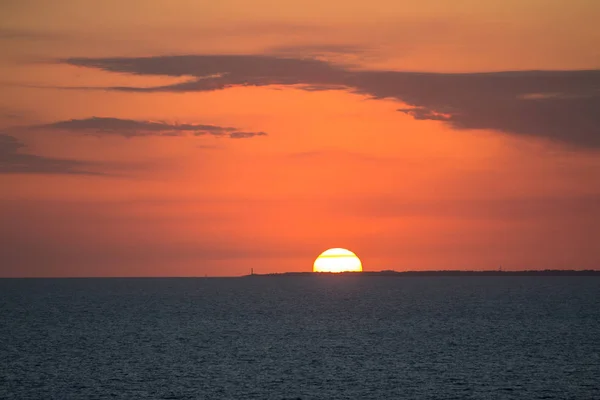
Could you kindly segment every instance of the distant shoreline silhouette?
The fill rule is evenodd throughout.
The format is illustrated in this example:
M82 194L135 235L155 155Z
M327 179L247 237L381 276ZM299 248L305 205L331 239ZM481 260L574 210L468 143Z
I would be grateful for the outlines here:
M254 273L242 277L278 277L301 276L382 276L390 277L435 276L600 276L600 270L547 270L530 270L516 271L494 270L439 270L417 271L399 271L391 270L335 273L321 272L295 272L273 273L260 274Z

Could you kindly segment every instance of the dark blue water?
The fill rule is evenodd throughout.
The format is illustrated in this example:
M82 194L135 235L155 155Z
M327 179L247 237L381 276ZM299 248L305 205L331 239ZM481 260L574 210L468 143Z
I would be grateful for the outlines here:
M212 279L94 279L0 280L0 398L9 399L465 399L600 399L600 278L588 277L271 277Z

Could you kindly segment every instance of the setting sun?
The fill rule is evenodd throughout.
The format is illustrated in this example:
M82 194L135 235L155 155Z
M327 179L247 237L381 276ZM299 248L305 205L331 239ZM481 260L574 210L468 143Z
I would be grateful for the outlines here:
M331 273L348 272L362 272L362 265L360 259L352 252L346 249L340 248L333 248L327 250L319 255L315 261L313 267L313 272L327 272Z

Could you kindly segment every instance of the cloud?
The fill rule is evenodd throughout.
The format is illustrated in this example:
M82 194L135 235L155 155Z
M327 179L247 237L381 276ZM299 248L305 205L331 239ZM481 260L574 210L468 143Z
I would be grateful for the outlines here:
M65 59L60 62L76 66L94 68L110 72L125 73L140 75L160 75L178 77L196 77L189 81L172 85L153 87L114 87L105 89L124 91L170 92L210 91L223 89L232 86L263 86L275 84L287 85L298 84L319 84L328 85L345 83L339 77L346 74L344 70L321 60L288 58L257 55L193 55L191 56L168 56L129 58L75 58Z
M104 90L147 92L184 92L221 90L233 86L297 85L315 90L343 87L350 91L377 98L393 98L410 106L400 110L418 119L441 120L456 129L489 129L513 134L540 137L582 147L600 149L600 70L576 71L535 71L476 73L421 73L413 72L356 70L322 60L307 58L292 58L262 55L185 55L130 58L67 58L59 61L76 66L101 69L105 71L140 75L191 76L195 78L185 82L171 85L152 87L108 87Z
M8 122L23 121L27 120L28 114L29 113L11 108L0 106L0 123Z
M151 136L179 136L190 135L195 136L208 135L233 139L246 139L259 136L267 136L266 132L259 132L241 131L236 128L213 125L195 124L174 124L165 122L145 121L103 117L93 117L84 119L73 119L46 124L14 127L4 131L6 132L23 134L28 132L40 130L44 131L53 130L67 132L97 135L114 135L129 138ZM77 160L46 157L32 154L20 153L25 145L13 136L0 132L0 173L73 174L84 174L97 175L102 174L89 170L98 164Z
M447 121L451 118L449 115L436 112L428 109L424 107L416 107L412 108L397 109L397 111L404 113L411 116L417 120L430 120Z
M201 25L190 28L180 28L179 31L184 33L188 36L193 36L212 37L216 39L225 37L250 36L270 36L277 35L278 37L287 36L296 37L300 35L315 34L326 34L331 30L327 27L322 25L295 23L288 21L270 21L265 20L258 22L245 22L240 21L235 24L222 24L210 26L206 25Z
M231 132L229 135L230 138L235 139L240 139L249 138L257 136L264 136L268 135L264 132L239 132L235 131L237 132Z
M59 34L54 32L46 32L30 30L9 29L5 28L0 28L0 40L45 40L64 39L64 35Z
M43 130L55 130L98 135L116 135L129 138L134 137L153 136L157 135L164 136L178 136L191 135L195 136L210 135L220 137L228 137L233 139L250 138L257 136L266 136L266 132L248 132L240 131L236 128L201 124L181 124L153 121L135 120L105 117L92 117L83 119L74 119L39 125L31 126L26 129Z
M525 71L515 72L456 74L408 73L393 73L365 72L356 78L354 86L359 92L380 98L387 97L395 98L413 106L407 112L417 119L443 120L455 129L489 129L514 134L541 137L577 146L596 148L600 147L600 95L600 71ZM554 96L534 99L522 97L530 93L561 93Z
M75 160L46 157L32 154L24 154L19 152L25 145L12 136L0 134L0 173L17 173L40 174L80 174L99 175L86 169L93 164L87 162Z
M354 45L344 44L308 44L304 45L294 45L278 46L268 49L267 53L280 57L299 57L331 58L333 56L363 56L368 53L367 48Z

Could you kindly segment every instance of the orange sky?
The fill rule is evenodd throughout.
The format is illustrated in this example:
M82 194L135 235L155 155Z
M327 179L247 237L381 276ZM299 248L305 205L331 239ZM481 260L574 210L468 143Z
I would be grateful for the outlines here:
M5 56L0 63L0 276L227 276L258 272L310 271L315 257L328 247L347 247L361 257L365 270L600 268L600 197L600 2L589 0L432 1L244 1L140 0L122 1L56 0L0 0L0 48Z

